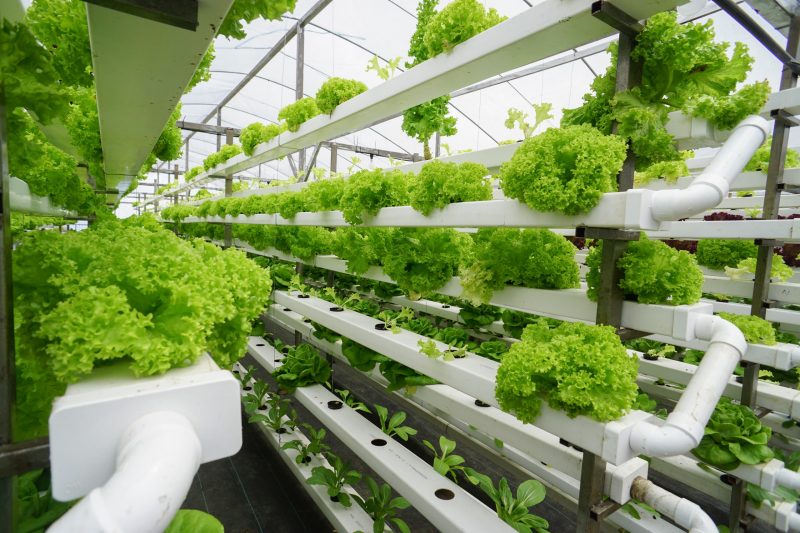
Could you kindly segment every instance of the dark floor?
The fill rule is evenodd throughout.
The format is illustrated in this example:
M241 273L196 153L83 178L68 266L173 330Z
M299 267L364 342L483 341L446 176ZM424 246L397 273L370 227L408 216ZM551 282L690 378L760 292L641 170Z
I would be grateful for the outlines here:
M213 515L224 525L226 533L273 533L318 532L333 531L332 527L276 452L250 424L243 423L243 447L235 456L201 465L183 505L183 509L200 509Z

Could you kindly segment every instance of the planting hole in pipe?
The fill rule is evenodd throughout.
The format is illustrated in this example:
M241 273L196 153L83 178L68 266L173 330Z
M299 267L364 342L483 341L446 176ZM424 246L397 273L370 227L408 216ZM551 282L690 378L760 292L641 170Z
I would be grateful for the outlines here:
M305 299L310 298L310 296L306 294L299 294L297 297L301 299Z
M442 307L442 309L446 309L450 308L450 305L444 304L440 307Z
M729 474L722 474L720 477L720 481L727 485L732 486L734 486L736 482L737 478Z
M287 433L287 429L282 427L275 431L279 434L283 434Z
M455 495L452 490L448 489L441 488L436 490L434 494L438 499L445 500L452 500Z
M290 308L286 308L285 306L284 311L287 312L291 312L291 309Z
M337 400L332 400L327 402L327 405L329 409L334 410L338 410L342 408L343 404L341 401Z
M333 307L329 308L329 311L332 312L342 312L344 309L341 307L335 306L337 307Z
M266 345L263 343L257 343L256 346L259 347L263 347Z
M252 390L252 386L248 386L250 385L244 387L245 392L246 391L250 391Z
M289 350L289 348L285 346L281 348L281 352L284 354L288 354Z
M379 323L374 325L374 329L377 330L382 331L386 331L386 324L384 323Z
M383 439L378 438L372 440L371 443L374 446L385 446L387 443L387 441Z
M312 458L309 456L307 456L300 461L305 464L310 463L310 462Z
M490 407L490 404L484 402L478 399L476 399L474 403L476 406L484 408Z
M310 319L306 318L302 321L305 323L310 323L313 321Z
M461 350L455 349L450 349L446 351L448 352L446 353L453 353L455 358L462 358L466 357L466 353L459 351Z
M644 353L643 358L648 361L655 361L659 359L659 355L656 354Z

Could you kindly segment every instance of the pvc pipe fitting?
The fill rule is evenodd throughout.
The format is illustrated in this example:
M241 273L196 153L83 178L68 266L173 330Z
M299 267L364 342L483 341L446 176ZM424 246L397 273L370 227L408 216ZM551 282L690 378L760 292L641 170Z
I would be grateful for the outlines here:
M50 528L47 533L160 533L167 527L184 500L201 462L201 443L191 423L182 415L175 412L162 411L145 415L131 424L122 436L118 450L116 471L104 486L93 490Z
M693 181L687 189L655 191L652 198L652 215L654 219L660 221L675 220L691 216L712 208L719 204L728 195L730 183L743 169L754 153L763 143L769 134L768 122L760 116L751 115L739 123L734 129L729 138L716 154L704 172Z
M704 512L700 506L688 500L675 495L661 488L645 478L640 477L633 481L631 492L632 497L649 505L658 511L674 520L679 526L688 529L690 533L717 533L717 528L712 519Z
M634 452L654 456L669 456L683 454L698 446L704 434L704 429L727 385L730 377L747 348L747 344L742 333L732 324L719 317L705 315L697 319L695 333L698 338L710 340L710 344L703 358L675 407L662 426L657 426L650 422L640 422L633 427L629 439L629 445Z
M781 468L778 472L776 478L776 485L780 485L792 489L796 490L800 490L800 473L789 470L785 468Z

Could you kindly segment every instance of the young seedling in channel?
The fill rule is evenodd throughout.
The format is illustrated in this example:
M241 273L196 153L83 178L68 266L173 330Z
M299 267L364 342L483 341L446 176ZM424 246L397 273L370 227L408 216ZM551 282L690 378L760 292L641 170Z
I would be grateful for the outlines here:
M391 437L395 435L404 441L407 441L409 437L416 434L417 430L408 426L400 425L406 420L407 416L405 412L401 411L396 412L389 419L388 411L385 407L375 404L374 407L379 418L381 429L385 434Z
M337 501L345 507L350 507L352 504L351 495L344 490L345 485L353 485L361 479L361 474L357 471L352 469L337 456L331 453L327 453L326 457L332 468L321 466L314 467L312 470L312 475L307 479L307 483L314 485L321 485L327 487L327 492L332 501Z

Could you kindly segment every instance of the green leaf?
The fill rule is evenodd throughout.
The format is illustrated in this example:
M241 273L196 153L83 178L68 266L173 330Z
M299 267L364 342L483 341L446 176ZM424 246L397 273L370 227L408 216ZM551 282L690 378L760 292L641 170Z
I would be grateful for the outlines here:
M535 480L528 480L519 485L517 492L517 499L520 505L526 508L536 505L544 500L545 496L545 488L541 483Z
M197 510L180 509L176 514L164 533L224 533L224 527L215 517L207 513Z

